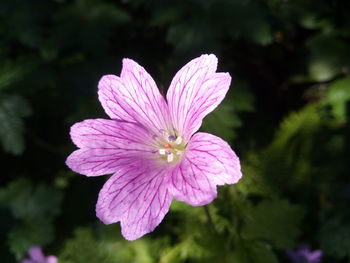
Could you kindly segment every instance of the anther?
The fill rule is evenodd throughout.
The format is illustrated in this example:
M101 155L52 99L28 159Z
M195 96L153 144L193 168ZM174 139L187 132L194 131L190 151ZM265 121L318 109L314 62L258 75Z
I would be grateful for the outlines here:
M167 162L169 162L169 163L173 161L174 159L174 155L175 154L171 153L167 156Z
M159 154L163 155L167 154L167 150L165 149L159 149Z
M172 141L176 140L176 137L174 136L169 136L168 139L170 141Z
M180 136L176 138L175 143L176 144L178 145L182 143L182 137Z
M183 154L183 151L175 149L176 154L181 155Z

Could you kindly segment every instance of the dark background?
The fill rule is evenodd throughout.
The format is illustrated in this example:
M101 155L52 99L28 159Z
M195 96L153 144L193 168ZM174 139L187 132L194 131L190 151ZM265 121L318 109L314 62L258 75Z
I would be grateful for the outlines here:
M289 262L284 250L296 248L300 244L309 244L313 250L320 249L324 252L323 262L349 262L350 248L350 216L348 206L350 199L348 160L350 145L348 102L350 98L350 2L345 0L206 0L169 1L45 0L0 0L0 140L1 144L0 209L0 246L1 262L16 262L25 257L29 247L40 244L48 254L57 255L62 263L127 262L225 262L250 263ZM219 59L218 70L230 73L233 79L230 91L223 103L205 119L202 130L218 135L228 141L241 159L244 177L237 185L220 187L219 198L209 205L210 218L202 207L195 208L174 201L170 212L154 232L134 242L126 242L120 235L119 224L104 226L96 219L94 210L98 192L107 177L87 178L70 171L64 164L66 158L75 148L69 137L69 126L84 119L107 118L97 98L97 82L104 74L120 74L122 57L132 58L147 69L164 95L173 76L186 62L205 53L214 53Z

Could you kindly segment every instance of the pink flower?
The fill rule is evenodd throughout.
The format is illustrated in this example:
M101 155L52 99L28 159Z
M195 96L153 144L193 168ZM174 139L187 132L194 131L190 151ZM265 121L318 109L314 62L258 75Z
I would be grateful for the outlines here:
M51 256L45 257L40 247L33 247L29 249L28 253L30 257L30 259L25 259L20 263L57 263L58 261L56 257L55 256Z
M321 250L317 250L311 251L309 245L305 244L302 244L294 251L290 249L289 248L286 252L287 256L291 259L293 263L320 263L322 260L323 253Z
M112 120L100 119L92 119L77 123L71 127L71 138L79 148L68 157L66 164L74 171L89 176L96 176L113 173L100 192L96 208L97 216L106 224L121 222L122 234L127 240L134 240L152 231L161 222L168 210L173 198L195 206L209 204L217 195L216 185L235 184L241 177L239 159L226 142L216 136L206 133L195 133L201 125L203 118L217 107L224 98L230 86L231 78L228 73L216 73L217 59L213 54L201 56L189 62L177 73L171 83L165 99L160 93L153 79L145 70L133 60L124 59L120 77L113 75L103 76L99 83L99 99L105 111Z

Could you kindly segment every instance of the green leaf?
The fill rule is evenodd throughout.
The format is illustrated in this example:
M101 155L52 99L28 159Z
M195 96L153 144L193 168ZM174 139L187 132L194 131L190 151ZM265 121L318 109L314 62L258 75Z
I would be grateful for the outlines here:
M171 204L170 210L171 209L173 211L184 211L188 209L188 204L187 204L184 202L178 201L174 199Z
M77 8L72 10L77 10L86 15L88 18L93 20L98 19L107 19L105 18L112 19L118 23L124 23L129 21L130 17L127 12L126 12L116 5L100 2L102 1L90 0L79 0L78 2L77 0L75 4Z
M346 256L350 257L350 224L342 221L338 218L331 218L323 224L319 234L319 237L321 245L321 249L327 253L339 259L345 258Z
M193 235L188 235L187 237L180 242L170 248L163 253L160 259L160 263L178 263L183 262L188 259L202 259L206 257L211 253L203 247L198 244L194 238Z
M60 205L62 200L62 193L56 188L49 186L45 184L41 184L35 187L26 179L20 178L15 181L11 182L6 188L0 190L0 205L9 207L12 212L13 216L17 219L22 219L26 220L31 219L47 218L51 218L59 214L60 209Z
M334 116L338 121L342 122L346 121L346 107L347 103L350 99L350 76L341 79L333 82L329 85L327 93L326 102L327 104L331 105L332 109L332 112Z
M303 140L311 135L318 129L320 124L322 120L320 112L317 106L318 105L310 104L299 111L293 112L286 117L282 122L277 132L276 137L271 147L285 148L289 144L294 141L297 136L301 140Z
M277 263L278 261L276 256L272 250L271 247L266 244L262 242L256 241L246 241L240 240L237 244L237 245L234 251L231 256L231 262L240 263Z
M290 113L282 122L275 136L274 140L268 148L264 152L260 161L265 178L269 178L270 184L279 181L280 185L276 185L277 189L283 186L291 188L299 185L304 182L308 182L317 168L312 163L309 157L313 152L316 137L315 135L319 132L323 125L328 125L322 114L322 109L316 104L310 104L298 111ZM273 171L271 171L271 167L273 167Z
M250 112L254 110L254 105L253 107L254 100L253 96L245 82L235 80L233 89L231 94L225 98L221 104L211 113L207 115L203 121L202 128L206 132L211 133L220 137L227 141L232 141L236 136L236 129L242 126L242 123L239 117L239 112Z
M242 231L242 235L245 239L252 240L263 240L268 242L279 248L283 249L291 247L295 244L297 238L300 234L299 225L304 214L303 210L300 206L291 204L285 200L277 200L273 201L263 201L256 206L247 207L244 212L244 218L243 216L244 223Z
M0 68L0 90L2 90L10 86L16 82L21 77L24 72L24 68L23 68L17 64L20 64L18 61L15 67L13 64L15 63L4 63Z
M10 250L16 257L18 259L22 258L27 252L29 248L35 245L41 246L50 243L53 239L53 230L54 232L53 226L50 220L44 217L33 220L27 220L23 221L14 227L14 228L8 235L8 243Z
M151 243L146 239L140 239L133 242L129 242L117 235L115 227L105 226L103 230L99 235L89 228L80 228L75 231L73 238L69 239L65 244L62 251L59 256L60 263L109 263L113 262L124 263L134 262L145 263L153 263L155 261L151 252ZM113 230L114 238L110 238L112 233L106 233Z
M309 71L311 80L320 82L329 80L341 73L343 68L349 67L350 52L347 43L340 38L335 35L327 33L321 33L314 36L308 40L306 45L310 49L311 55L309 66Z
M250 153L247 157L245 162L243 159L242 166L242 172L244 176L242 178L236 186L237 191L238 190L245 195L257 195L261 196L270 197L277 196L273 185L272 186L264 175L264 170L260 168L264 165L261 153L260 155L255 153Z
M254 110L254 96L249 87L247 83L241 80L235 79L234 79L231 85L229 97L225 99L228 100L232 103L234 108L236 112L253 112Z
M250 152L242 163L243 171L245 175L237 186L240 191L246 195L253 194L269 197L277 197L285 190L290 190L294 191L298 186L309 183L313 176L317 171L318 167L314 165L311 160L311 156L314 152L314 148L317 143L317 136L320 131L329 124L328 119L324 118L322 108L317 104L310 104L298 111L290 113L282 122L276 133L272 143L260 152Z
M12 253L19 259L24 256L29 248L34 245L45 245L52 241L53 237L54 227L52 221L54 217L58 215L62 198L62 193L56 188L43 184L34 187L28 179L21 178L12 182L5 188L0 189L0 206L8 208L11 212L13 217L17 220L14 227L10 231L8 234L8 244Z
M230 141L234 138L236 134L234 128L241 126L241 122L236 115L233 110L233 105L228 102L224 102L213 112L211 113L203 120L202 129L206 132L219 136L225 140Z
M332 21L329 20L329 18L322 18L318 17L313 13L305 13L300 19L300 24L304 27L308 29L326 29L332 26Z
M11 96L4 96L0 97L0 140L3 146L4 150L15 155L21 154L24 150L24 137L23 139L24 127L23 118L28 116L31 114L31 110L26 100L18 96L13 95Z
M62 251L59 256L60 262L65 263L83 263L87 262L92 263L105 263L109 262L107 256L100 248L101 246L94 236L91 230L87 228L83 228L76 230L74 234L74 238L67 241Z

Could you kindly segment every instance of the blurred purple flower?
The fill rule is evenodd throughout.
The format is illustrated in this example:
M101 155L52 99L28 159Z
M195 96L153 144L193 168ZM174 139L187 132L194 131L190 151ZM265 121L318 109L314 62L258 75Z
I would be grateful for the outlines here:
M320 263L322 258L323 253L322 252L321 250L310 251L310 249L308 245L304 244L305 245L300 245L297 250L294 251L290 249L286 251L287 256L292 260L292 263Z
M55 256L51 256L45 257L40 247L31 247L28 252L30 259L25 259L20 263L57 263L58 261L58 260Z
M124 59L120 77L113 75L103 76L99 83L99 99L105 111L112 120L100 119L85 120L72 126L70 134L73 141L79 148L68 157L66 163L73 171L89 176L96 176L115 173L105 184L100 192L96 208L97 215L104 223L108 224L120 221L123 235L127 240L134 240L152 231L162 220L168 211L173 198L195 206L209 204L217 195L216 185L235 184L241 177L240 163L237 156L226 142L216 136L201 132L194 134L199 128L204 117L216 108L224 98L230 86L231 78L228 73L217 73L217 58L213 55L203 55L187 63L175 76L171 83L165 99L160 93L152 77L139 65L131 59Z

